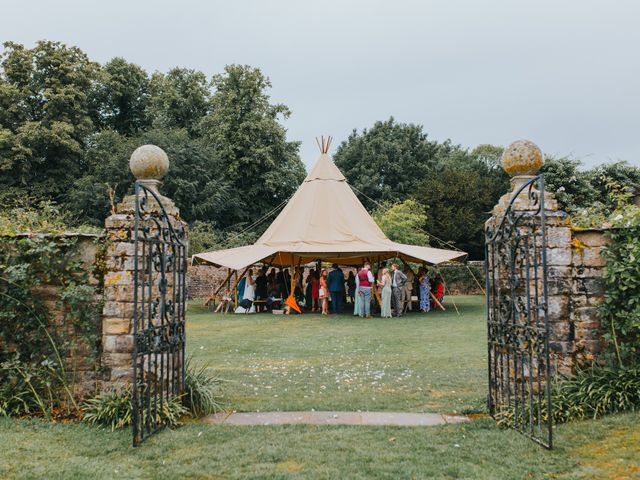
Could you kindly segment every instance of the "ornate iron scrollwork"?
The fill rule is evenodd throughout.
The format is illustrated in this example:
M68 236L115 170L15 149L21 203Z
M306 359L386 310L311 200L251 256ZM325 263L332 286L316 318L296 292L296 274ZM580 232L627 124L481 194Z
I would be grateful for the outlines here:
M182 394L184 389L185 367L185 330L187 247L185 230L181 223L174 225L167 213L159 195L138 180L135 185L134 276L134 330L133 374L134 380L133 411L133 443L136 447L147 437L163 427L161 412L165 407L165 403Z
M498 224L488 226L485 231L485 257L487 305L488 351L488 370L489 376L488 407L490 415L548 448L552 448L552 419L551 374L549 356L549 328L547 306L548 289L547 284L546 245L544 194L544 179L542 175L525 182L516 190Z

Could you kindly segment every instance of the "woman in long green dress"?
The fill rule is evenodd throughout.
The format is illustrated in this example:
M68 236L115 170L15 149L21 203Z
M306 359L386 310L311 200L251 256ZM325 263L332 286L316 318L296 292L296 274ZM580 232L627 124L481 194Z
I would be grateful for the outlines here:
M357 273L359 272L359 269L357 269L355 277L355 293L354 308L353 315L356 316L360 316L361 314L361 310L362 306L361 301L361 296L359 292L359 281Z
M391 298L392 290L391 285L392 281L388 269L384 267L382 274L382 279L378 281L378 285L382 287L381 302L381 318L392 318L391 303Z

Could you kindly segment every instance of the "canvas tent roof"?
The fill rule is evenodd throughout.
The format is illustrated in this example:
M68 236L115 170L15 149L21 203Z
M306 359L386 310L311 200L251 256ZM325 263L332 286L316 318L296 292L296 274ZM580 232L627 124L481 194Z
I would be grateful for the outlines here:
M396 243L388 239L369 214L351 189L343 175L324 150L312 170L281 212L254 245L203 253L194 255L194 261L207 263L236 270L240 270L259 262L275 265L288 266L309 263L320 259L345 265L359 265L365 260L374 261L397 257L404 260L435 265L466 256L464 252Z

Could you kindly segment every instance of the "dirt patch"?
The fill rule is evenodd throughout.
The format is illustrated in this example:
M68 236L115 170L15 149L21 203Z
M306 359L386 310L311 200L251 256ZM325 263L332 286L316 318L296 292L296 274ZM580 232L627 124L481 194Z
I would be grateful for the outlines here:
M276 469L282 471L290 473L298 473L303 469L303 465L293 460L287 460L289 461L281 462L276 464Z

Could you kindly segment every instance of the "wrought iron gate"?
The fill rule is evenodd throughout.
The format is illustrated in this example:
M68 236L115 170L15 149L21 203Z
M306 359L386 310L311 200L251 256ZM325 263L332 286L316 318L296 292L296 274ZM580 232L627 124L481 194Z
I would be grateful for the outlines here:
M135 185L134 270L134 303L133 398L133 445L137 446L147 437L164 426L162 413L168 406L168 402L183 394L185 373L185 328L187 251L185 231L182 225L174 225L167 213L158 193L138 180Z
M542 175L526 182L515 192L502 217L496 220L497 225L488 226L485 232L485 244L486 292L488 332L488 369L489 375L488 410L493 417L548 448L552 448L552 417L551 376L549 356L549 330L547 301L548 297L544 193L544 179Z

